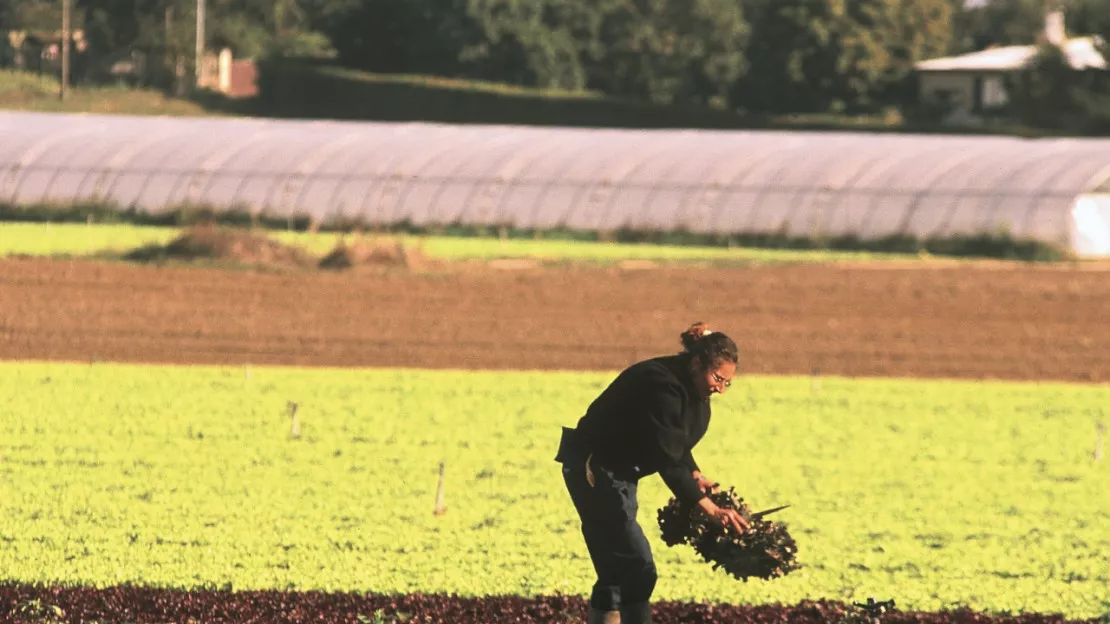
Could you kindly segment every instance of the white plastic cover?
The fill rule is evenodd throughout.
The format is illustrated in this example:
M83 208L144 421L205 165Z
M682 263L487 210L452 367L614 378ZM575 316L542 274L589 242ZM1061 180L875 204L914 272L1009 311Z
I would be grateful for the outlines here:
M1072 246L1076 254L1083 257L1110 257L1110 194L1084 196L1079 198L1072 210L1073 242Z
M103 201L154 213L192 204L280 216L308 216L324 222L336 219L374 224L469 224L540 228L674 230L724 234L776 233L794 236L921 237L1002 232L1071 246L1092 237L1077 222L1077 198L1110 177L1110 140L817 132L684 130L635 130L213 118L172 118L0 112L0 203ZM1099 245L1084 243L1083 250L1102 249Z

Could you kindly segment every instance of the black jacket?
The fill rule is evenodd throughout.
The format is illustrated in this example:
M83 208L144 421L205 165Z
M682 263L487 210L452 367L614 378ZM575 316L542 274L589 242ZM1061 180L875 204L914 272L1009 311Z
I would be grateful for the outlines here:
M575 435L578 444L594 456L596 463L626 479L633 480L658 472L668 487L682 503L692 505L704 497L692 475L698 467L692 455L692 449L706 433L711 413L709 401L701 397L693 384L689 354L652 358L633 365L625 370L595 399L577 425Z

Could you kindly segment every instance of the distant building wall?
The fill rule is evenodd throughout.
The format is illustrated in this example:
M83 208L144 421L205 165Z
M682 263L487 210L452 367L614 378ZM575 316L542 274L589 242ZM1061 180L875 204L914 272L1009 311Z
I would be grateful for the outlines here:
M198 87L205 89L209 89L234 98L254 97L257 93L257 68L255 62L250 59L233 59L231 49L225 48L218 54L209 54L205 56Z
M951 113L947 120L956 123L978 123L989 110L1005 106L1009 101L1006 85L1006 75L1001 72L921 72L920 77L920 93L922 100L928 103L943 103L949 106Z
M230 80L227 93L229 96L238 98L253 97L258 94L257 80L258 72L256 63L252 60L248 59L237 60L232 62L230 72Z

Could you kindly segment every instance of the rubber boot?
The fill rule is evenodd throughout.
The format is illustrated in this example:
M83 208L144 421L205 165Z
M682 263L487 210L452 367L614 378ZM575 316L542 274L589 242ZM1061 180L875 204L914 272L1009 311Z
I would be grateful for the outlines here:
M589 614L588 624L622 624L621 611L605 611L591 607Z
M644 602L628 605L622 605L620 612L620 620L621 624L652 624L652 611L650 603Z

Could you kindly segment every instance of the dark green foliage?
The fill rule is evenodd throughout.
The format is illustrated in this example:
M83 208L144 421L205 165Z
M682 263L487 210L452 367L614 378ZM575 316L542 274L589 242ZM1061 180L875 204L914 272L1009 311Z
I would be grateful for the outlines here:
M352 0L318 12L317 24L335 48L343 65L386 73L420 73L451 75L457 72L458 51L468 37L462 10L463 0L374 0L359 2Z
M917 109L915 61L997 45L1038 42L1044 25L1044 0L994 0L969 7L959 0L456 0L207 0L208 49L231 48L237 58L338 58L344 66L392 74L422 74L573 91L586 90L639 102L689 107L712 119L697 122L692 111L668 124L721 127L713 113L728 111L763 116L791 114L876 115L929 122ZM76 17L91 46L91 56L103 61L91 71L75 74L82 80L107 79L105 58L126 56L132 49L149 53L147 74L139 82L186 92L193 74L195 0L78 0ZM1069 112L1028 114L1029 105L1014 115L1053 132L1088 134L1110 132L1110 89L1084 84L1069 90ZM1110 0L1067 0L1065 8L1069 34L1110 34ZM56 23L56 0L3 0L0 4L0 24ZM343 93L356 101L345 103L301 97L303 116L328 116L337 105L356 108L368 118L394 119L399 113L377 117L382 107L366 103L374 94ZM520 123L511 106L486 107L478 102L468 111L486 121ZM564 122L562 111L533 111L525 123ZM435 120L473 119L447 105ZM395 110L423 110L418 92ZM1060 123L1077 118L1070 109L1079 107L1083 124ZM13 56L0 48L0 65ZM605 118L581 125L611 125ZM612 116L618 120L629 117L623 110ZM658 125L638 121L617 125Z
M121 58L135 51L149 54L150 74L145 80L168 87L178 58L184 62L186 76L194 75L197 7L197 0L75 0L78 10L74 27L83 29L90 47L90 54L105 63L106 59ZM312 22L325 0L206 0L206 48L212 52L228 46L237 58L253 58L267 56L319 56L331 53L331 45L325 36L314 29ZM45 0L3 0L19 7ZM56 0L48 0L47 4L61 6Z
M1067 37L1100 35L1104 42L1110 40L1110 0L1069 0L1065 2L1038 0L992 0L980 6L972 7L958 13L956 23L956 49L961 52L983 49L992 46L1037 44L1040 49L1032 64L1009 82L1011 104L1004 113L1028 126L1059 133L1085 135L1103 135L1110 131L1110 73L1098 70L1076 70L1071 67L1063 51L1047 42L1044 35L1045 9L1056 5L1064 10ZM1103 56L1108 52L1104 46Z
M1081 134L1102 134L1110 131L1110 73L1094 70L1077 70L1072 68L1064 52L1057 46L1043 45L1029 67L1012 80L1009 86L1012 112L1029 126Z
M956 36L953 53L962 53L985 49L991 46L1026 45L1035 43L1044 26L1044 0L993 0L974 5L959 13L955 22Z
M472 35L458 55L464 74L482 79L507 81L516 84L548 88L579 90L587 87L587 65L594 56L598 45L602 15L592 3L583 3L572 0L548 0L524 2L513 0L470 0L466 6L466 18L472 26L468 33Z
M753 36L748 52L750 72L735 85L734 98L736 104L750 110L774 112L833 112L876 111L887 105L905 105L911 96L906 87L916 61L942 55L949 49L953 6L946 0L858 0L854 2L831 0L754 0L748 4Z
M984 257L1031 261L1057 261L1069 259L1070 254L1060 247L1041 241L1016 239L1004 233L941 237L922 240L900 234L871 239L865 239L850 235L832 238L810 237L792 237L785 234L768 233L764 234L699 235L682 232L656 232L624 231L613 234L612 240L628 243L692 244L718 246L733 246L775 249L860 251L914 254L930 254L961 257Z
M385 73L420 73L498 81L525 86L567 89L595 89L611 95L631 96L661 103L686 102L705 103L724 94L742 72L747 29L739 2L735 0L605 0L585 3L574 0L375 0L332 12L320 21L346 65Z
M606 93L635 96L659 103L686 102L704 104L725 96L732 83L742 75L745 67L744 52L747 43L748 27L740 4L734 0L635 0L631 2L610 2L602 18L601 38L607 47L592 63L590 86Z
M251 225L251 216L245 211L225 210L202 206L184 206L156 213L148 213L132 208L123 208L108 204L94 203L55 205L16 205L0 203L0 222L65 223L129 224L157 226L183 226L213 222L228 225ZM309 222L307 218L297 218L292 221L269 219L266 223L274 227L297 224L300 230L307 229Z
M984 49L993 46L1024 45L1041 43L1045 21L1044 12L1047 5L1046 0L991 0L986 2L963 8L956 13L954 22L955 34L953 53L961 53ZM1061 3L1064 11L1067 31L1070 36L1080 36L1110 33L1110 0L1067 0Z
M925 120L908 124L874 115L848 117L832 114L773 115L769 113L745 114L699 106L660 105L631 98L530 90L477 81L441 79L425 76L370 74L318 60L268 59L260 64L259 96L246 101L192 96L201 105L228 113L261 116L389 121L428 121L458 123L499 123L552 126L654 128L743 128L821 131L901 132L1036 136L1048 133L1013 124L999 124L981 128L953 128Z
M59 0L17 0L16 1L0 3L0 26L7 24L12 27L40 33L48 33L59 29L62 15L62 6ZM78 26L84 23L84 12L79 6L71 17L71 23Z
M658 520L664 543L671 547L681 544L690 545L706 561L712 564L713 569L721 569L734 578L746 581L752 577L767 580L784 576L799 567L796 562L797 548L785 525L760 518L753 518L753 511L736 495L733 487L709 495L719 507L737 510L751 525L742 535L724 528L700 510L682 505L674 497L658 513Z
M253 114L279 117L395 121L434 121L456 123L497 123L556 126L649 128L654 127L693 127L728 128L768 125L727 112L694 107L656 105L638 99L525 91L493 84L455 80L422 79L418 76L386 76L363 73L328 64L301 61L267 60L260 64L259 95L251 104Z

